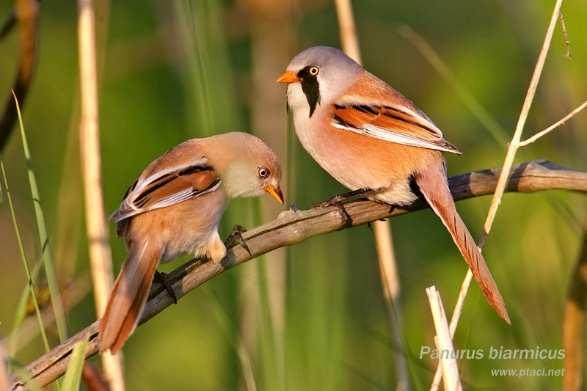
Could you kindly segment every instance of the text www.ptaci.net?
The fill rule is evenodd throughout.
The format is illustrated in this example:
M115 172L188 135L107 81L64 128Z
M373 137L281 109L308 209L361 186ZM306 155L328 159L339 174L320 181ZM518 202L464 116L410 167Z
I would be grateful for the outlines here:
M514 368L516 369L508 368L492 368L491 371L491 375L495 377L557 377L564 376L565 368Z

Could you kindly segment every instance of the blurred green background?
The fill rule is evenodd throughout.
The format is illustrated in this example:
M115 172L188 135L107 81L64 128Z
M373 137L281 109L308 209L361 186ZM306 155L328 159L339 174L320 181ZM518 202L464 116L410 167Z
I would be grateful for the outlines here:
M172 0L97 2L99 15L97 23L101 69L100 102L103 179L107 212L115 210L126 189L147 163L182 140L229 130L251 130L280 153L286 171L288 200L303 208L344 190L303 151L288 125L284 89L274 81L297 51L315 44L340 46L334 2L321 0ZM391 340L371 231L365 226L318 237L236 268L206 284L137 330L124 349L127 385L130 390L184 389L335 390L391 389L395 386L394 354L399 348ZM353 2L364 65L417 103L465 154L447 157L450 175L503 164L504 144L511 136L554 3L546 0L440 0L390 1L362 0ZM485 303L474 285L454 341L458 348L560 348L565 291L577 253L587 209L583 195L558 192L505 196L484 252L512 315L513 327L506 326ZM79 101L75 2L47 1L42 1L39 63L23 115L57 269L65 294L80 300L67 315L70 336L95 320L83 217L78 137ZM436 284L450 313L467 268L438 219L428 210L392 220L401 282L402 336L413 390L428 389L436 361L419 355L422 345L433 346L433 327L424 288ZM586 4L570 0L563 6L572 57L568 59L563 37L558 27L526 130L526 136L553 123L587 97ZM461 360L461 376L466 389L519 389L548 390L560 388L561 377L491 377L490 368L562 368L561 360L485 360ZM15 308L26 282L5 197L0 203L0 335L11 334ZM544 158L572 168L587 169L587 117L583 113L555 133L520 151L517 161ZM20 137L15 131L3 157L30 263L37 263L40 253ZM406 25L425 38L449 67L458 82L485 107L503 134L500 144L455 92L455 84L445 80L399 30ZM233 201L222 227L225 236L235 222L250 227L273 218L278 212L269 199ZM17 34L0 42L0 92L7 96L16 68ZM487 197L459 203L458 208L474 235L478 236L490 202ZM23 365L44 351L40 338L31 334L13 359ZM116 272L126 253L111 225ZM9 14L13 1L0 1L0 19ZM52 345L58 341L53 326L48 331Z

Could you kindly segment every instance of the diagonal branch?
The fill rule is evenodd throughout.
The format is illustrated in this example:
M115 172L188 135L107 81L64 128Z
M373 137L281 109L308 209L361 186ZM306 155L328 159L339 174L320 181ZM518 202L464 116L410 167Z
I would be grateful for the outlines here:
M296 244L315 236L345 228L345 219L337 207L316 207L311 209L296 212L290 211L284 212L274 221L247 231L243 235L250 250L251 254L240 244L236 244L229 248L227 256L221 264L193 260L179 267L169 274L169 280L178 298L227 270L238 265L275 249ZM587 192L587 172L578 171L567 169L546 161L531 161L518 166L513 170L506 187L507 192L534 192L546 190L568 190L582 192ZM40 387L46 385L62 375L66 367L74 345L79 341L88 337L89 343L85 356L89 357L97 353L97 338L98 322L94 322L76 335L27 366L27 370ZM456 201L490 194L494 192L500 172L495 169L473 172L452 177L449 181L451 190ZM421 200L406 208L395 208L390 211L389 205L363 200L345 203L345 209L352 219L354 226L427 208ZM142 324L172 304L173 300L161 285L156 283L152 289L150 299L145 309L141 320ZM12 390L21 390L25 388L26 381L18 379L12 385Z

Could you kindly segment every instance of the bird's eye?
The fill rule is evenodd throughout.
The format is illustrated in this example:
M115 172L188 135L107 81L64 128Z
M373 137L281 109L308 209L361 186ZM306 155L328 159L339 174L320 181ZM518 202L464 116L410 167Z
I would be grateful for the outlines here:
M314 76L318 75L319 71L319 67L317 66L311 66L308 71L311 76Z
M258 168L258 173L257 173L259 178L263 179L267 178L270 174L270 172L267 168L263 167L259 167L261 168Z

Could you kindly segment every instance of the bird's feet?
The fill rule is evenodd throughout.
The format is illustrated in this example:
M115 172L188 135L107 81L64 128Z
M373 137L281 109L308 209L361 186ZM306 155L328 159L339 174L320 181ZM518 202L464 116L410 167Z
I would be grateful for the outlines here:
M336 206L338 204L344 203L363 198L366 198L368 194L372 193L374 190L367 188L363 188L347 192L342 194L336 195L325 201L318 204L317 206L322 207Z
M250 256L252 256L252 253L246 241L243 236L243 233L247 231L247 229L240 225L235 225L232 231L226 239L227 247L231 247L237 244L239 244L247 251Z
M165 289L174 302L174 304L177 304L178 300L178 299L171 285L170 285L167 273L159 272L160 271L155 271L155 280L162 284Z
M344 204L357 199L364 198L373 191L367 188L362 188L335 196L317 205L317 207L329 207L333 206L337 207L340 212L343 222L341 229L347 228L353 226L354 222L353 222L352 218L346 210Z
M353 226L353 222L352 218L345 208L344 203L349 200L343 196L345 195L337 195L326 201L325 201L318 205L321 207L328 207L335 206L339 211L343 221L343 224L340 229L347 228Z

